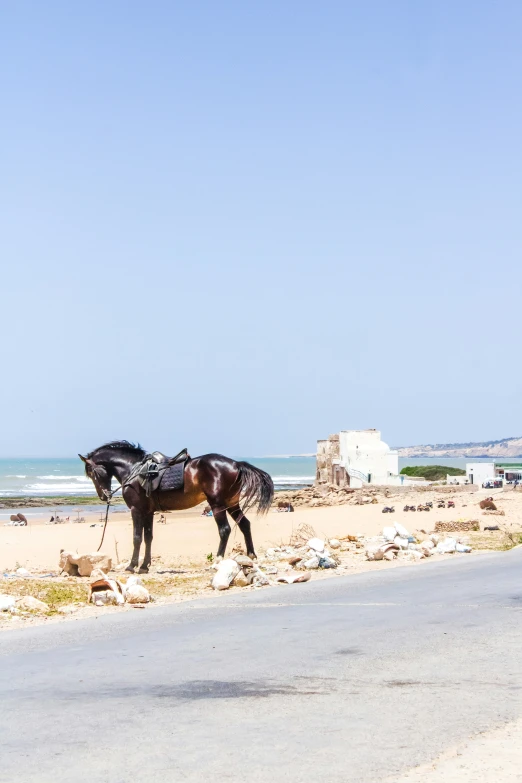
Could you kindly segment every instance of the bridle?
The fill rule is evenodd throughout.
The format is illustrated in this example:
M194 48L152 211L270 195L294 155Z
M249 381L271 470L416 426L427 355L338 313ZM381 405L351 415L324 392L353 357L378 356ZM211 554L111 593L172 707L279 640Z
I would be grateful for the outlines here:
M89 466L92 474L96 477L101 490L106 497L106 508L104 525L101 540L97 552L99 552L103 544L105 534L108 522L108 516L111 502L116 492L123 488L127 481L123 482L113 490L107 490L101 486L101 479L99 470L95 463L91 462ZM112 475L110 479L112 482Z

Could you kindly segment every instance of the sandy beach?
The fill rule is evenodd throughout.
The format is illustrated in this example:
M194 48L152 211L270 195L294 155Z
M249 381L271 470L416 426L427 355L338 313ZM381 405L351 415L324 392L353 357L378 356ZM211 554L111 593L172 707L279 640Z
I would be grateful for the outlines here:
M471 493L463 489L452 495L456 505L455 509L440 509L435 507L429 512L403 512L403 505L431 501L435 504L442 493L435 488L428 492L413 491L379 498L377 504L359 505L349 504L320 508L297 507L294 513L277 513L272 509L265 517L250 513L256 550L261 553L268 547L287 544L294 530L303 523L313 528L318 536L328 538L350 535L374 536L380 534L385 523L400 522L411 532L433 529L437 521L478 519L482 525L499 524L522 530L522 492L506 491L497 492L495 498L505 517L484 517L478 505L481 498L495 493L491 489ZM31 516L28 527L0 526L1 569L8 572L19 566L56 572L60 549L84 552L96 551L101 539L100 511L82 514L86 519L85 523L46 524L49 515ZM209 553L216 553L219 539L216 525L212 517L201 517L202 505L188 511L166 513L166 524L159 524L156 515L154 528L153 557L164 563L199 565L205 563ZM118 507L111 512L103 549L116 563L129 559L132 547L132 523L129 511ZM236 544L243 545L243 538L238 528L233 524L228 547L229 552ZM396 512L390 516L381 512L385 504L395 506Z

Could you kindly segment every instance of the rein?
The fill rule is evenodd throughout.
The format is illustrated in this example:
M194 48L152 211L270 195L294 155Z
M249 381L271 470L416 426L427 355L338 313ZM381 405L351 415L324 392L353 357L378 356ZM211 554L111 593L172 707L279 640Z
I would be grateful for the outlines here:
M123 488L124 482L113 490L109 490L103 489L102 490L106 497L106 507L105 518L101 540L97 550L99 552L103 544L104 539L107 526L108 522L108 518L109 510L112 499L116 492ZM96 465L92 465L92 470L95 475L97 474L97 470ZM99 481L99 474L98 476L97 476Z
M101 540L97 550L99 552L103 544L105 534L108 522L108 515L110 506L113 496L118 490L122 488L121 485L112 491L104 490L104 492L107 498L107 503L103 530Z

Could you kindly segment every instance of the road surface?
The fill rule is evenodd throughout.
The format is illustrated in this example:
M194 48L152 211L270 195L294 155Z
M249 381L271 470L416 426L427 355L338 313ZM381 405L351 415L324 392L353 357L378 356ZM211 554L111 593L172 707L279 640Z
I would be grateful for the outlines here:
M331 783L397 781L414 767L427 763L476 734L501 729L522 717L522 548L508 552L426 564L244 593L234 591L214 598L4 633L0 637L1 754L0 782L110 783L226 780L231 783L300 783L315 779Z

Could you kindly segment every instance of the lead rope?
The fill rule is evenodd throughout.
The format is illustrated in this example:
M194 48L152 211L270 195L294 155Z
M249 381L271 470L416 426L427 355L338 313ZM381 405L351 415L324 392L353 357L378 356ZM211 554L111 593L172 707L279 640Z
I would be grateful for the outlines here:
M99 552L103 544L104 539L107 525L108 521L108 517L110 505L114 494L123 487L121 485L114 490L110 491L104 490L107 498L107 503L105 519L101 540L98 548L96 552Z

